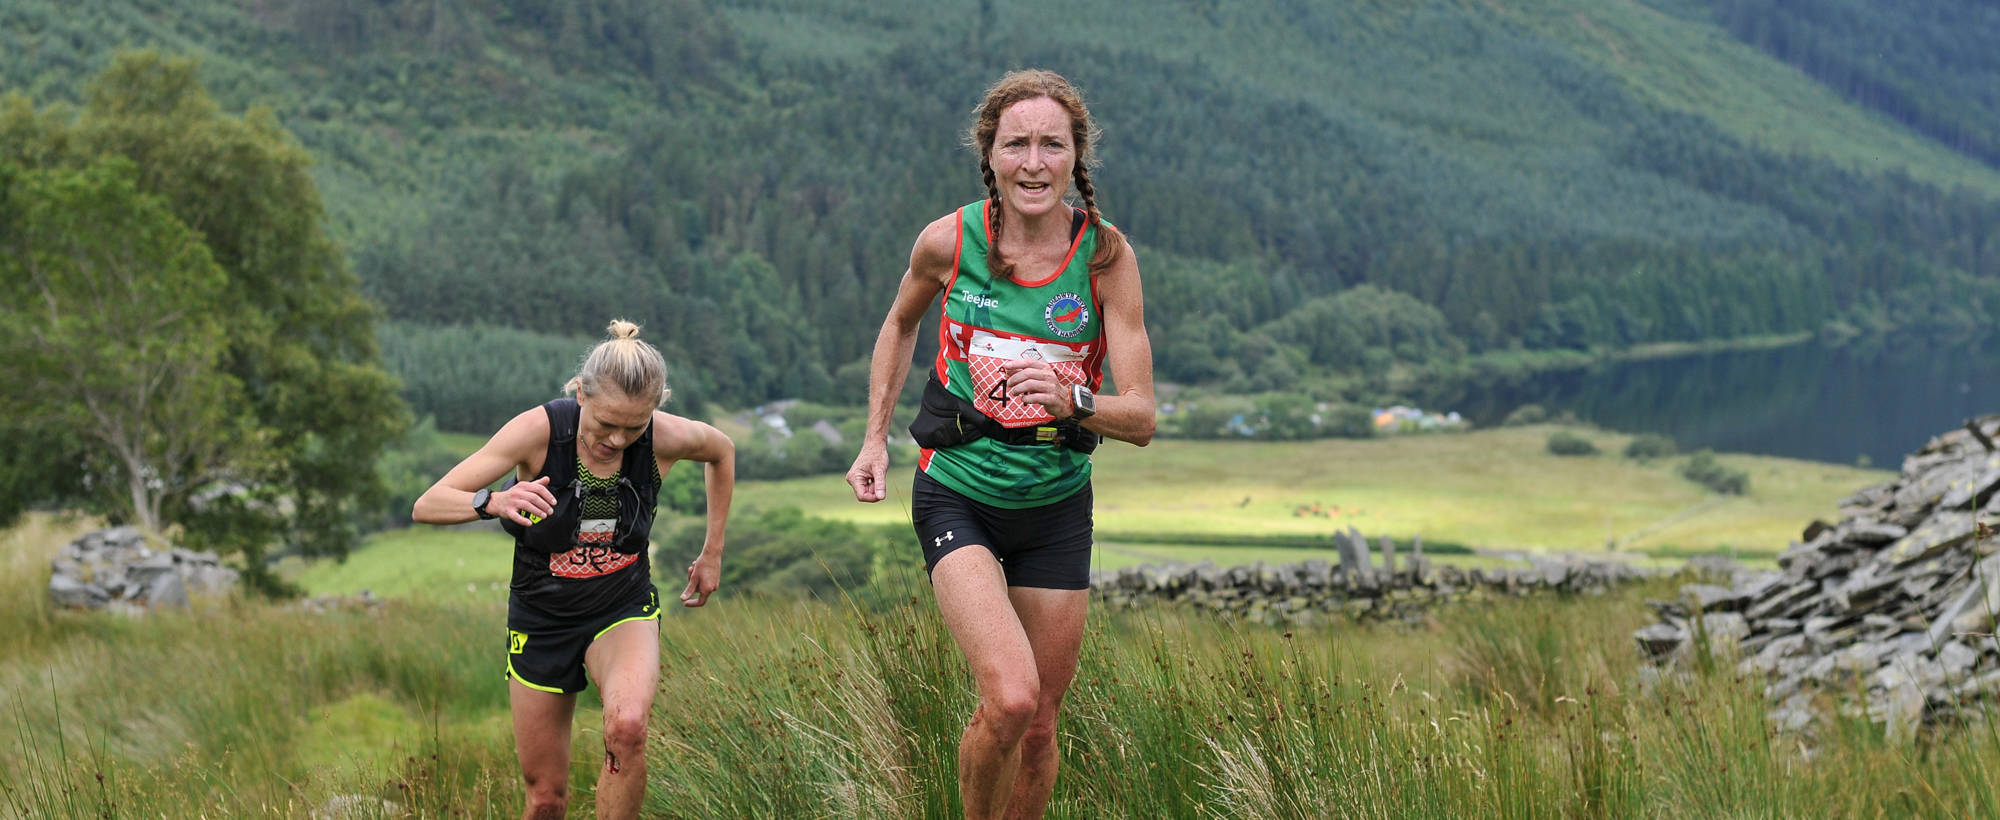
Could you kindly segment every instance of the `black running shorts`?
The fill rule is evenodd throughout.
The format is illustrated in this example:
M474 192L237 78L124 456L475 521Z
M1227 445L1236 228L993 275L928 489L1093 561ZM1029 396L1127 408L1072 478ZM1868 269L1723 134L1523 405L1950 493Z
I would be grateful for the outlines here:
M1065 499L1038 507L1011 509L990 506L960 494L919 470L912 484L912 514L915 530L922 544L927 572L931 571L944 556L961 547L977 545L988 549L999 561L1009 586L1075 590L1087 589L1093 539L1092 490L1089 484Z
M584 661L587 650L596 639L617 625L633 620L656 620L660 617L657 590L650 582L636 589L625 602L596 617L587 619L556 619L510 600L508 618L508 676L533 689L551 693L572 694L581 692L589 686Z

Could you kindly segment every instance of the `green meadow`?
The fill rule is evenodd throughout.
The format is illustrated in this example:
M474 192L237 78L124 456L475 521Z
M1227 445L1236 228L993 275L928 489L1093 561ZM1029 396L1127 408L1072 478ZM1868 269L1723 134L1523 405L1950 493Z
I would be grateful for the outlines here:
M1135 551L1222 564L1299 559L1293 550L1270 550L1270 540L1321 538L1352 526L1374 539L1382 536L1480 548L1543 551L1622 551L1673 554L1716 551L1751 559L1775 557L1814 518L1834 520L1837 500L1856 490L1889 480L1888 472L1773 457L1721 454L1719 463L1751 475L1748 495L1719 496L1678 474L1685 455L1639 463L1620 456L1630 436L1588 429L1529 426L1462 433L1285 442L1158 441L1144 448L1109 442L1095 453L1096 528L1112 563ZM907 523L911 464L893 464L888 499L876 505L858 504L839 475L743 484L737 493L739 508L798 506L810 515L866 523ZM1556 429L1570 429L1593 440L1600 454L1571 458L1547 453L1546 441ZM1212 538L1214 547L1146 546L1160 536ZM1258 552L1238 552L1230 543L1258 547Z
M1317 544L1352 526L1376 541L1387 535L1404 544L1421 537L1437 559L1461 564L1496 563L1465 551L1603 552L1608 548L1671 563L1700 552L1730 555L1750 564L1768 564L1813 519L1835 520L1835 502L1858 489L1888 481L1891 472L1775 457L1721 454L1718 463L1751 475L1748 495L1720 496L1678 474L1686 454L1641 462L1620 456L1631 436L1584 427L1537 425L1458 433L1286 442L1240 442L1161 439L1142 449L1111 441L1094 454L1098 546L1093 565L1105 571L1138 564L1212 561L1219 565L1335 560L1332 550ZM792 506L812 516L864 524L909 524L907 487L915 465L891 464L889 498L878 504L856 503L841 474L740 483L734 504L739 514ZM439 533L416 530L379 536L421 552L448 545L505 542L500 536L473 532ZM1560 429L1590 438L1601 452L1593 457L1566 457L1548 453L1546 439ZM342 590L387 588L401 579L347 577L367 570L315 568L307 579L340 577ZM441 434L445 446L468 454L485 441L479 435ZM433 571L460 573L459 555Z
M496 529L413 527L372 536L361 550L344 562L322 561L307 563L294 558L282 564L285 573L310 593L320 595L357 595L364 589L377 596L448 601L504 601L512 567L512 541Z

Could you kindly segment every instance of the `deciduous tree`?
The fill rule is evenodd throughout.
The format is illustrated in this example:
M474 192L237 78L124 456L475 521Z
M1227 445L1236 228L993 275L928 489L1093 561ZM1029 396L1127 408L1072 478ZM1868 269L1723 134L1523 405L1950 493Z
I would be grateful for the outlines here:
M254 108L241 117L226 115L201 86L193 60L170 60L145 52L120 55L93 84L81 109L55 105L39 113L22 97L0 100L0 161L31 169L86 169L108 156L128 159L137 192L154 198L196 238L223 279L216 287L197 290L221 322L219 335L205 341L230 398L213 424L229 438L228 468L243 489L198 508L162 509L159 514L187 525L189 543L246 552L252 573L262 570L262 552L277 543L311 554L341 554L358 539L357 506L381 491L372 466L381 449L406 425L407 410L395 393L395 381L378 365L374 334L377 309L360 295L356 279L323 229L324 210L308 171L309 157L268 109ZM221 386L189 385L211 400ZM119 233L95 235L97 242L124 241Z
M220 368L228 320L221 294L228 281L207 250L158 198L138 192L132 162L117 157L77 170L0 168L0 338L10 354L0 358L0 387L14 416L10 424L97 445L101 491L114 512L153 532L165 529L164 512L207 482L225 479L227 464L256 460L259 437L239 412L241 382ZM55 473L80 465L56 463L33 471ZM51 461L71 454L58 449L44 454Z

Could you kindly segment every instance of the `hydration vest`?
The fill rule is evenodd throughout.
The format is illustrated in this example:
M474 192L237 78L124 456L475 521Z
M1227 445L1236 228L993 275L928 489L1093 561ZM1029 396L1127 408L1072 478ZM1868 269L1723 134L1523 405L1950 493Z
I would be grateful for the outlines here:
M616 487L603 490L584 487L577 473L578 458L576 442L581 410L574 398L561 398L546 403L542 406L549 419L550 435L540 476L549 478L548 487L557 500L551 515L527 527L502 517L502 528L515 538L517 546L535 553L556 554L576 548L586 493L615 492L619 509L610 549L628 556L646 551L660 487L652 444L653 430L651 425L625 448ZM511 477L506 487L519 482ZM635 482L633 476L648 477Z

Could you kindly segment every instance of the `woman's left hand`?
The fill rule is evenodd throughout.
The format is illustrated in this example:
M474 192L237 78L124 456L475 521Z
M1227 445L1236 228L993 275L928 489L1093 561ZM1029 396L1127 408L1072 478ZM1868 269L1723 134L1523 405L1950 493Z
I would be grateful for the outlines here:
M679 597L686 607L699 607L704 605L709 596L720 586L720 549L711 549L705 548L701 555L687 569L688 585Z
M1044 407L1050 415L1058 419L1069 418L1073 413L1069 392L1057 376L1052 365L1045 361L1030 359L1013 359L1002 363L1001 368L1006 377L1007 393L1010 398Z

